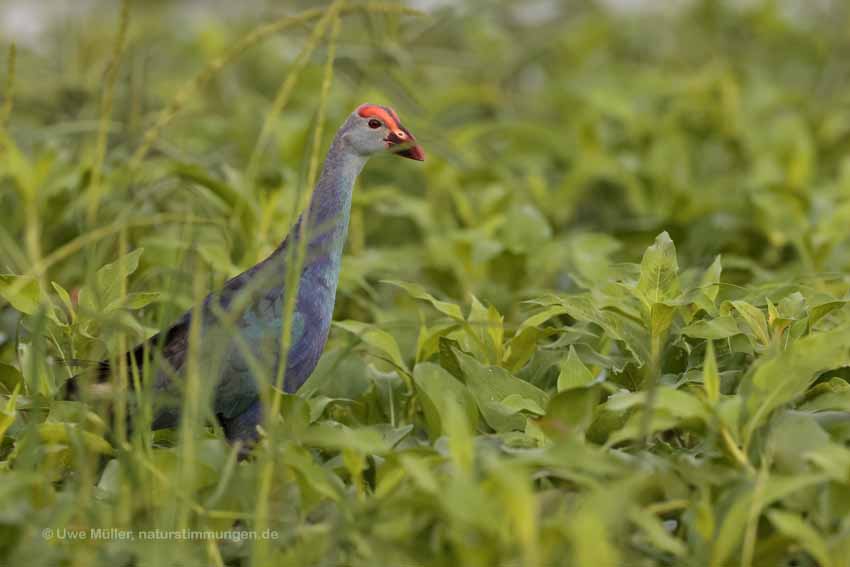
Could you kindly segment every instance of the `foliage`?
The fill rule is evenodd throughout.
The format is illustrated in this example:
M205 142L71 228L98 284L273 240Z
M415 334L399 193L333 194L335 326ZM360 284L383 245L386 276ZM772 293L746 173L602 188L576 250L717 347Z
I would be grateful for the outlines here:
M291 16L267 6L250 15L185 16L182 3L128 3L129 9L87 13L49 33L56 43L17 48L5 75L0 128L0 562L17 565L711 565L850 565L850 90L846 6L790 12L783 2L747 3L745 8L704 0L670 14L612 12L588 2L519 3L471 1L418 15L395 4L339 2ZM62 400L61 385L86 362L115 356L168 324L199 297L268 254L292 224L309 178L317 125L327 138L353 107L366 100L394 105L429 154L422 167L388 157L369 164L357 188L331 339L317 370L296 396L272 392L280 407L250 459L240 461L219 430L200 419L172 432L126 431L121 412L145 413L146 401L124 395L140 369L123 368L114 386L86 403ZM221 530L227 537L146 541L88 532L105 527L137 535L143 530ZM321 113L316 100L332 78ZM251 531L276 538L243 539Z

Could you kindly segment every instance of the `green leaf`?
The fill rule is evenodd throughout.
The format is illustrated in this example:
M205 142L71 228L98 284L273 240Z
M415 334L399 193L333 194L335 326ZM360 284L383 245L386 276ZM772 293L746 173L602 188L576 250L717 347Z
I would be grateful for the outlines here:
M103 454L113 454L112 446L101 436L91 432L81 430L77 424L73 423L51 422L46 422L38 425L37 429L40 439L46 443L59 443L69 445L71 444L69 435L79 435L87 448L91 451Z
M802 452L802 459L806 462L814 465L830 476L833 481L844 484L850 481L850 450L834 443L821 443L817 448L807 447Z
M811 451L817 451L831 444L830 438L826 431L818 424L813 415L797 412L785 411L773 419L767 435L767 445L773 457L773 464L776 471L793 475L809 471L808 463L801 457Z
M107 307L107 311L121 307L132 310L137 310L145 307L158 300L161 294L158 292L136 292L127 294L124 299L118 298Z
M13 308L27 315L32 315L36 313L41 302L41 295L39 285L36 278L29 276L22 276L6 274L0 274L0 296L11 304Z
M448 436L450 450L455 463L460 470L469 473L473 470L475 458L475 446L473 434L477 423L477 413L473 404L461 403L459 399L449 398L442 401L442 424L444 433Z
M724 339L741 333L737 323L733 317L729 316L722 316L712 319L704 319L693 322L680 330L680 334L696 338L715 340Z
M629 518L637 528L641 530L651 544L658 549L666 552L678 557L684 557L687 552L687 548L683 542L670 535L663 525L661 521L652 513L643 509L633 508L629 513Z
M820 371L841 367L850 364L850 342L847 341L848 330L845 326L830 331L811 335L798 340L778 355L761 359L744 379L741 386L741 392L745 400L744 409L744 439L746 444L755 430L764 422L773 410L803 394Z
M560 371L557 384L557 390L561 392L566 390L588 386L594 382L594 377L590 370L585 366L576 353L575 347L571 345L567 357L560 362Z
M8 392L12 392L17 386L23 382L23 377L19 369L14 366L0 362L0 385Z
M602 393L598 387L582 387L561 391L550 399L541 425L550 436L561 437L575 432L581 435L585 434L593 422L595 409Z
M494 307L487 308L473 295L472 302L466 328L467 332L461 341L462 346L466 351L481 353L491 364L501 364L503 354L503 318Z
M72 321L75 317L75 310L69 294L61 285L56 282L51 282L52 286L60 298Z
M679 295L680 287L678 272L678 265L675 247L667 232L662 232L656 239L654 244L647 249L641 262L640 271L640 276L637 286L637 290L647 305L672 301Z
M397 343L394 337L385 331L369 324L357 321L347 320L348 321L334 322L336 326L341 328L356 335L364 342L378 351L385 356L400 369L407 371L407 367L404 361Z
M754 337L757 341L763 345L769 344L770 338L767 321L762 310L744 301L732 301L730 305L735 309L745 322L750 331L748 335Z
M326 468L321 466L315 462L311 454L304 448L292 445L286 445L284 449L284 455L282 460L286 466L296 473L301 489L305 493L308 506L324 499L339 500L343 494L344 488L339 478Z
M531 400L540 408L545 407L549 401L546 393L531 384L513 376L506 370L500 367L490 366L484 366L472 357L461 352L455 351L466 382L486 422L496 431L521 430L525 428L525 417L514 412L512 408L502 405L503 401L509 396L514 395Z
M439 354L440 366L445 369L454 376L459 379L463 379L463 372L461 368L456 349L460 349L457 341L442 336L439 341Z
M722 272L722 266L721 257L719 254L703 274L700 280L699 288L703 296L713 305L716 300L719 290L719 285Z
M312 421L311 418L311 406L306 400L299 396L280 391L277 392L280 397L280 414L287 429L290 434L296 437L303 433Z
M515 372L519 370L525 366L537 350L537 341L544 333L535 327L528 327L514 335L509 342L506 350L504 364L510 371Z
M831 558L828 545L826 541L817 530L807 523L797 514L776 509L769 511L767 515L770 521L778 531L788 537L797 541L817 562L820 567L831 567L835 565Z
M519 204L510 208L506 216L502 235L503 241L507 249L518 254L526 253L540 246L551 239L552 231L545 216L531 204Z
M713 567L722 567L728 564L728 559L742 539L748 522L753 515L757 518L761 513L762 509L796 492L823 481L824 477L820 475L808 474L789 477L771 476L764 479L759 500L754 497L755 489L752 482L746 482L733 489L729 497L731 502L719 517L717 524L719 528L711 549L711 559L709 565Z
M504 505L506 519L511 527L517 541L523 552L523 565L540 565L540 544L539 515L537 496L526 470L521 468L508 465L494 468L492 475L496 485L499 489L497 493Z
M105 265L96 271L94 282L94 290L84 288L80 294L80 305L93 312L116 304L120 299L122 287L122 282L137 270L140 256L143 252L143 248L138 248L113 262Z
M430 294L421 286L417 284L391 280L383 280L383 283L387 283L404 289L412 298L423 300L430 302L433 307L442 313L452 318L460 321L464 320L461 308L456 304L450 302L438 300Z
M374 428L364 427L354 429L335 422L324 421L313 425L302 434L301 439L304 444L326 449L343 450L350 450L363 454L374 454L379 455L386 454L391 448L381 433Z
M847 304L847 301L829 301L812 306L809 311L808 324L810 332L815 326L819 322L830 313L842 307Z
M673 320L676 311L676 307L660 303L655 303L650 308L650 333L652 337L665 338Z
M712 340L706 341L706 349L703 366L703 383L707 398L710 403L715 404L719 400L720 394L720 379Z
M614 309L602 309L589 294L582 294L558 298L562 306L569 315L578 321L589 322L600 326L611 339L622 341L639 366L648 358L649 354L647 347L650 341L646 330L642 324L633 317L622 313Z
M0 442L4 441L5 434L8 429L15 421L17 414L17 400L21 387L21 383L18 383L14 388L9 398L6 402L5 407L0 408Z
M666 386L660 386L657 390L653 408L668 411L670 415L680 419L695 419L705 421L710 420L710 414L698 397L686 391ZM610 396L605 404L606 408L613 411L625 411L635 407L641 407L645 405L648 396L647 392L619 392Z
M650 427L652 433L685 426L699 426L709 422L711 418L710 414L700 399L690 393L665 386L661 386L657 390L652 412ZM613 445L621 442L640 438L643 432L644 413L646 409L647 392L619 393L610 396L604 405L605 409L616 412L624 412L639 406L640 410L631 413L625 425L619 430L612 433L608 440L607 445Z
M444 433L449 411L446 405L449 401L457 405L462 409L470 428L474 431L477 426L478 414L474 399L465 385L440 366L427 362L416 365L413 374L414 381L425 416L431 438L435 439Z
M502 405L510 410L514 413L518 413L523 411L539 415L544 415L546 412L539 404L532 399L524 397L518 394L510 394L504 398L501 402Z
M520 326L517 331L518 334L530 328L535 328L540 326L551 318L568 313L568 310L564 307L559 305L550 307L526 319Z

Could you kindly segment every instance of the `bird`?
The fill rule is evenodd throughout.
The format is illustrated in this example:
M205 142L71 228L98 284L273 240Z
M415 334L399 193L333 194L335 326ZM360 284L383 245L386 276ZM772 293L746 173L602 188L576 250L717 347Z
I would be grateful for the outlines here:
M346 241L355 181L370 157L384 152L424 162L425 152L391 107L374 104L361 104L348 116L333 138L308 206L278 247L266 259L228 280L222 288L209 294L198 307L187 311L172 325L124 354L130 367L154 364L145 375L152 379L153 407L151 429L173 428L179 424L191 337L199 337L198 357L205 398L229 442L249 446L257 441L264 414L260 393L263 372L267 384L277 376L281 360L286 358L283 391L294 394L314 371L327 340L332 319L344 245ZM292 282L296 246L302 241L303 256L291 326L291 346L285 358L281 356L284 305L288 282ZM97 362L93 380L100 383L109 382L115 368L107 361ZM84 379L78 374L64 383L65 398L78 398ZM198 333L190 333L194 317L198 317Z

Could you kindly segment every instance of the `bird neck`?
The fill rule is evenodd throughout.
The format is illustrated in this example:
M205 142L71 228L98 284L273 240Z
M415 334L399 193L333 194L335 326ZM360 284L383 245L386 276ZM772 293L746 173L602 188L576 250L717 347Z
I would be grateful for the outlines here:
M334 139L329 150L317 183L314 189L308 208L302 216L307 222L303 228L308 236L308 249L312 254L321 251L316 249L325 249L340 257L346 239L350 215L354 183L366 163L367 158L358 154L345 143L342 131Z
M305 269L312 264L324 264L329 261L337 270L339 265L347 234L350 216L353 188L355 181L368 159L356 153L344 140L344 130L339 130L330 147L307 209L300 215L290 233L278 248L273 256L281 259L284 263L281 267L285 270L285 251L306 236L306 253L304 261Z

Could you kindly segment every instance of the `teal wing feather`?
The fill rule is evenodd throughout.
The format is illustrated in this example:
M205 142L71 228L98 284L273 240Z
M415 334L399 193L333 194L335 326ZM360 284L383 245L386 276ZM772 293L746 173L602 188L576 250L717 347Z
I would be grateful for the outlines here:
M281 300L276 298L268 303L266 308L255 306L247 310L239 322L238 331L239 338L231 337L225 349L224 358L221 362L222 375L216 387L214 402L214 413L228 419L240 415L260 397L260 384L272 384L276 378L280 359L282 326L281 311ZM293 315L291 348L286 365L291 368L298 361L306 334L304 316L297 311Z

